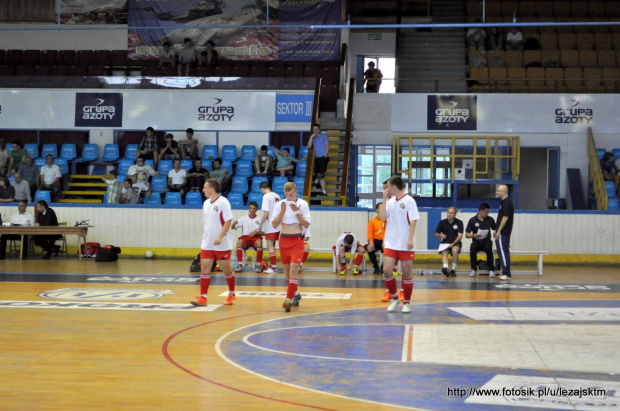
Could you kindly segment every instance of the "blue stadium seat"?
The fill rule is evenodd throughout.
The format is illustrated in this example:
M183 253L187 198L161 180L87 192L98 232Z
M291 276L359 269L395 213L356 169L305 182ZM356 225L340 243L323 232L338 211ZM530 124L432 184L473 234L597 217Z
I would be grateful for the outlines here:
M39 157L34 160L34 163L40 168L45 165L46 165L46 161L45 158L43 158Z
M129 170L129 168L135 163L131 160L125 159L121 159L119 163L118 174L119 179L121 182L127 179L127 174Z
M219 157L217 145L204 145L203 148L202 154L202 158L203 162L206 160L212 160L218 157Z
M108 192L106 191L103 198L102 203L103 204L108 204Z
M295 175L297 177L305 177L307 166L307 162L305 161L301 162L297 162L296 164Z
M299 155L299 159L303 159L303 158L307 157L308 153L309 150L307 146L302 146L300 149Z
M251 192L254 193L261 193L260 190L259 186L262 181L267 182L268 178L265 176L256 176L252 178Z
M274 177L273 179L272 186L271 190L279 194L283 192L284 185L288 182L288 178L286 177Z
M68 161L65 159L59 157L54 159L54 164L58 165L60 169L61 174L64 175L68 174L69 170L68 165Z
M619 211L620 209L620 205L618 197L611 197L609 198L608 199L608 203L607 207L608 211Z
M251 162L250 161L246 161L240 160L237 164L235 176L241 176L247 178L252 176L253 174L253 167Z
M147 159L146 161L145 159L145 166L148 166L155 170L154 162L155 161L151 159Z
M212 160L208 160L202 159L202 162L203 168L207 169L210 173L213 169L213 162Z
M240 161L248 161L253 162L257 154L256 151L256 146L250 145L243 145L241 151Z
M161 205L161 193L157 192L153 192L150 197L146 198L145 197L144 204L147 205L153 206L157 205Z
M263 194L259 191L260 192L250 192L249 196L248 197L248 204L253 201L255 201L258 205L259 210L261 209L262 205L263 198Z
M305 181L305 177L297 176L293 178L293 183L295 183L297 187L298 193L300 196L303 192Z
M239 193L244 194L248 192L248 182L246 177L238 176L234 176L232 180L231 192Z
M77 155L76 145L71 143L66 143L61 146L60 157L68 161L75 159Z
M615 185L613 181L605 181L606 192L607 192L608 197L614 197L616 196L615 189Z
M96 161L98 158L98 148L97 144L84 144L82 152L82 156L76 161L83 162L87 162Z
M165 198L164 205L181 206L182 204L181 197L181 193L177 192L170 192L166 193Z
M240 193L234 192L230 192L228 195L228 200L233 207L238 206L244 206L243 195Z
M129 159L133 161L137 158L137 156L139 144L129 144L126 146L125 153L125 159Z
M158 164L158 169L157 171L161 174L159 175L168 177L168 172L173 169L173 161L171 160L160 160Z
M229 173L230 176L233 176L233 169L232 162L227 160L226 161L222 161L221 169L227 169Z
M620 158L620 148L616 148L611 151L615 162Z
M203 204L202 197L201 193L197 192L188 192L186 195L185 204L188 206L200 206Z
M603 149L600 148L596 150L598 155L599 159L602 159L603 155L604 155L606 151L607 150Z
M41 151L41 158L45 158L48 154L52 154L54 158L58 157L56 144L44 144Z
M167 177L166 177L162 175L160 177L154 176L151 181L151 188L153 192L156 192L163 193L167 187Z
M181 169L183 169L187 171L191 169L193 167L193 163L192 160L188 159L183 159L185 160L181 160Z
M222 155L221 157L223 161L227 161L234 162L238 159L237 153L237 149L236 145L224 145L222 149Z
M106 162L116 162L119 158L120 154L119 152L119 148L118 144L106 144L104 147L103 158L102 156L101 161Z
M49 205L51 202L51 192L48 190L37 190L35 193L34 197L33 202L36 203L41 200L45 200Z
M5 148L9 154L13 151L12 142L8 142L5 144Z
M296 158L296 151L294 146L288 145L283 145L285 146L281 146L280 151L282 151L286 148L288 148L290 151L290 155L292 158Z
M34 143L27 143L29 144L25 144L24 147L27 151L28 152L28 156L34 159L38 157L39 157L38 150L38 144ZM12 145L11 148L12 150Z
M275 159L276 158L275 151L275 146L269 145L268 148L268 155L269 155Z

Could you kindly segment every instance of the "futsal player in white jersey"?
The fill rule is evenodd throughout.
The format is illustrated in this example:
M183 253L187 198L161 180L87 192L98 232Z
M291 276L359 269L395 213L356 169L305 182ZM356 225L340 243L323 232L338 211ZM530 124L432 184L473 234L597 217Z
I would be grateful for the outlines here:
M383 269L386 286L392 296L392 300L389 305L387 311L394 312L399 304L398 291L393 273L393 269L400 260L403 278L404 299L402 313L410 313L410 300L413 288L412 266L415 255L413 249L416 224L420 217L415 200L404 192L405 184L401 177L393 176L388 181L388 186L383 193L383 200L378 213L380 219L388 222L384 239Z
M240 227L242 232L240 237L238 238L236 251L238 264L234 271L244 271L244 255L243 251L253 247L256 251L257 255L256 261L257 265L255 269L257 273L263 270L261 268L263 250L262 245L263 233L260 229L260 220L256 213L258 209L258 204L254 201L249 203L248 208L248 215L243 216L238 220L233 222L231 228L234 230Z
M310 227L310 213L308 204L305 200L297 198L297 189L295 183L289 182L284 185L284 190L285 200L278 202L275 207L272 225L276 227L281 225L280 248L281 262L283 266L285 275L288 281L287 294L286 298L282 306L286 312L290 311L293 304L293 300L298 291L298 280L297 278L299 267L303 259L304 249L304 236L301 229Z
M273 226L272 223L275 217L274 209L276 204L281 200L277 193L272 192L267 182L261 182L259 187L263 195L262 205L261 210L263 213L261 220L260 228L265 234L269 255L270 263L270 267L263 271L268 274L273 274L277 273L276 249L275 245L279 238L281 227L279 226Z
M352 270L353 275L359 275L360 273L358 268L364 257L366 250L358 241L354 233L346 232L339 236L333 249L336 256L340 264L340 275L345 275L347 270ZM346 263L346 253L350 251L350 260L348 266ZM354 261L354 256L357 251L357 255Z
M201 247L201 261L200 294L191 303L196 306L207 306L207 295L210 284L210 275L214 261L218 261L222 271L225 275L229 290L229 295L223 305L232 305L235 299L235 279L234 272L231 268L230 262L232 243L229 231L233 218L230 202L224 197L218 194L221 188L219 180L211 178L204 183L203 192L207 199L203 204L203 217L204 229Z

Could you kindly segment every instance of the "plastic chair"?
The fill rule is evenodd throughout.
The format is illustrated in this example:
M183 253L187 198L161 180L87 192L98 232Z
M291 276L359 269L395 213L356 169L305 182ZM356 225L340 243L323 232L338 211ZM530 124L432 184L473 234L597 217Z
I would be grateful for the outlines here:
M201 193L197 192L189 192L186 194L185 205L188 206L200 206L203 204L202 197Z
M122 176L122 181L123 181L127 178L127 174L129 170L130 167L134 164L132 160L125 159L121 159L119 162L118 173L119 180Z
M183 205L182 204L181 197L181 193L177 192L167 192L165 196L164 205L179 206Z
M606 150L604 149L598 148L600 149L596 149L599 159L599 160L602 159L603 155L605 154Z
M269 145L268 148L268 155L269 155L275 159L276 157L275 150L275 146Z
M618 160L620 157L620 149L616 149L618 148L612 150L612 154L613 156L614 162Z
M36 203L41 200L45 200L49 205L51 202L51 192L48 190L37 190L35 193L34 197L33 202Z
M295 153L296 155L296 150L294 146L288 145L284 145L286 146L281 146L280 151L282 151L286 148L288 148L290 151L290 157L295 158L296 158Z
M301 194L303 191L304 186L305 182L305 177L297 176L293 178L293 182L297 187L298 194Z
M40 158L45 158L48 154L52 154L54 158L58 157L56 144L44 144L42 148Z
M271 190L278 193L279 194L283 192L284 186L288 181L288 177L274 177L273 179L272 186Z
M193 167L193 163L192 160L188 159L183 159L185 160L181 160L181 169L188 171Z
M222 161L221 169L227 169L229 173L230 177L234 175L232 163L231 161Z
M242 145L240 160L243 161L247 161L252 162L256 156L257 155L256 151L256 147L251 145L244 145L243 147Z
M146 161L145 159L145 166L149 166L153 169L155 169L154 162L155 161L151 159L147 159Z
M47 164L45 158L43 158L39 157L34 160L34 164L35 164L40 168Z
M78 156L77 155L76 145L68 143L61 146L60 157L68 161L74 159Z
M119 148L118 144L106 144L104 147L104 152L101 161L106 162L116 162L119 158L120 154L119 152Z
M5 145L5 151L6 149L9 154L13 151L13 149L12 142L7 142Z
M82 151L82 156L76 161L83 162L87 162L96 161L98 158L98 148L97 144L85 144Z
M203 159L202 161L203 167L204 168L211 172L213 169L213 161L211 160L207 160Z
M228 201L230 202L231 206L244 206L243 196L241 193L235 192L230 192L228 195Z
M153 192L156 192L163 193L167 187L167 177L163 176L158 177L154 176L151 181L151 188Z
M263 196L263 195L260 191L258 192L250 192L249 196L248 197L248 204L253 201L257 203L258 205L258 209L260 210L262 206Z
M612 197L608 198L608 203L607 207L608 211L618 211L620 210L620 206L619 199L616 197Z
M133 161L137 158L138 149L139 145L137 144L129 144L126 146L125 153L125 159L129 159Z
M268 178L265 176L254 176L252 180L251 189L251 193L258 193L262 195L261 191L259 186L261 182L268 182Z
M65 175L69 173L68 163L67 159L61 158L59 157L54 159L53 163L59 166L61 174L61 175Z
M160 175L168 177L168 172L173 169L173 161L171 160L160 160L158 164L158 170L156 171L159 171Z
M298 177L305 177L307 166L307 162L303 161L305 162L297 162L296 165L295 176Z
M235 176L234 178L233 176L231 191L232 192L244 194L248 192L248 182L246 177L239 176Z
M146 198L145 197L144 203L145 205L154 206L156 205L159 206L161 205L161 193L157 192L153 192L150 197ZM175 193L178 194L180 193Z
M253 174L253 170L252 163L249 161L244 161L240 160L237 164L236 171L235 175L247 178L252 176Z
M207 160L212 160L218 157L219 157L218 149L217 145L205 145L203 146L202 157L201 155L203 163Z
M25 144L24 147L27 151L28 152L28 156L34 159L38 157L39 157L38 152L38 144L34 143L27 143L29 144Z
M308 152L309 150L307 146L302 146L300 149L299 155L299 159L302 159L308 156Z
M221 157L223 161L228 161L233 162L237 160L238 158L236 145L224 145L222 149L222 155Z

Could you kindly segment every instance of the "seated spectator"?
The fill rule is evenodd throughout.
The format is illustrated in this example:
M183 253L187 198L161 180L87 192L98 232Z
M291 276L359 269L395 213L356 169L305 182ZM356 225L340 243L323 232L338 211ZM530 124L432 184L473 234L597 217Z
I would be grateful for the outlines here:
M340 275L345 275L347 270L353 269L352 274L355 275L360 275L358 268L362 261L366 250L357 240L354 234L349 232L345 232L336 240L336 244L334 247L334 251L340 263ZM350 260L347 266L346 264L346 253L350 252ZM357 251L357 256L354 261L353 256Z
M102 177L102 181L107 185L107 204L119 204L120 196L122 188L120 184L117 179L118 174L116 170L110 170L106 176Z
M210 178L216 178L220 182L221 186L221 192L224 193L228 192L230 187L231 177L227 169L221 169L222 162L221 158L217 157L213 162L213 169L210 173Z
M277 156L276 171L280 173L280 176L286 176L286 174L292 175L294 168L293 162L297 162L300 160L295 159L290 156L290 148L285 148L281 151L275 148L275 152Z
M506 39L505 48L507 50L523 50L523 36L520 30L516 27L512 27L511 31L506 35Z
M201 192L206 181L210 176L208 170L202 167L202 163L201 159L196 159L194 162L194 167L189 170L187 176L187 187L188 191L192 191Z
M134 191L132 187L132 179L125 179L122 185L122 189L120 198L119 202L122 204L138 204L138 197Z
M186 128L186 134L187 140L181 140L178 142L180 151L181 159L191 159L193 160L199 157L198 152L198 141L193 139L194 131L192 128Z
M54 158L52 154L46 154L46 165L42 166L40 170L39 190L49 190L51 193L51 201L56 203L59 196L61 188L60 184L62 177L61 172L59 166L53 163Z
M436 229L434 236L441 239L441 245L446 244L447 246L440 247L443 265L442 272L446 277L456 277L456 269L458 261L458 255L462 248L462 244L461 240L463 236L463 222L459 219L456 218L456 207L449 207L447 211L447 218L440 221ZM451 270L448 270L448 254L452 255L452 266Z
M190 65L191 67L197 63L197 54L195 49L190 38L184 38L184 47L179 51L178 58L178 76L182 76L183 68L185 68L185 76L189 76Z
M153 176L159 176L159 173L155 171L151 166L145 165L145 161L143 157L138 157L135 164L131 166L128 171L127 176L132 182L132 187L137 188L137 195L139 196L141 192L146 192L149 197L151 193L149 178Z
M37 222L39 226L59 226L58 221L55 213L53 209L51 209L45 200L40 200L35 206L38 214L36 222ZM34 235L34 244L40 247L47 253L43 257L43 259L49 259L53 251L57 257L60 249L61 248L54 243L63 237L60 235Z
M15 190L15 201L27 201L28 203L32 202L30 187L29 183L23 179L22 175L18 171L14 175L14 180L11 184Z
M10 160L9 165L9 173L12 174L20 168L23 158L28 155L27 150L23 147L22 143L18 141L14 141L12 145L13 150L9 156Z
M0 178L0 203L7 203L15 201L15 189L10 183L8 177L4 176Z
M26 201L20 201L18 204L18 213L11 215L10 222L11 225L28 226L34 226L35 222L34 217L30 214L26 213L27 207ZM8 235L5 234L0 237L0 260L5 259L6 253L6 244L8 240L17 240L21 242L22 238L20 234ZM29 236L24 236L20 254L20 259L24 259L27 257Z
M219 63L219 56L218 52L214 49L215 43L211 40L206 43L205 48L198 56L198 61L199 65L203 66L212 67L216 67Z
M168 133L165 138L166 144L164 147L160 149L159 156L159 160L172 160L180 158L179 148L179 144L174 140L174 136L172 134Z
M33 160L30 156L26 156L22 158L22 163L19 168L18 171L21 175L25 181L27 181L30 187L30 192L33 196L37 189L40 175L40 170L38 166L34 164Z
M138 150L138 156L142 157L144 160L149 159L153 159L155 169L157 169L158 161L159 146L154 131L153 127L148 127L146 130L146 135L142 139L139 145Z
M491 29L490 27L490 32L487 38L488 50L503 50L503 37L497 27L492 27Z
M475 28L468 29L467 36L467 40L469 48L473 50L480 50L484 51L485 47L486 33L484 29L479 27ZM476 19L474 23L481 23L481 19Z
M163 43L163 47L160 52L159 61L159 68L170 67L176 67L176 55L174 49L171 48L170 43L167 41Z
M613 154L610 152L606 152L600 160L600 164L603 178L606 181L613 181L615 186L616 196L618 194L620 187L620 179L619 170L616 166L613 161Z
M273 164L274 164L273 157L268 154L268 146L262 144L260 154L257 155L254 162L255 175L260 176L270 176Z
M173 169L170 170L167 177L167 187L165 192L180 192L183 199L185 195L186 189L187 173L185 169L181 169L181 160L177 159L174 160Z
M479 207L479 212L469 220L465 230L466 238L471 238L472 242L470 248L470 264L471 268L470 277L476 277L478 267L477 252L484 251L487 257L487 265L489 272L489 278L495 277L494 270L494 261L492 247L492 238L491 231L495 229L495 220L489 215L490 209L490 205L486 203L481 203ZM480 233L486 231L484 236Z
M4 140L0 139L0 177L3 176L7 175L9 166L9 154L5 147L5 143Z

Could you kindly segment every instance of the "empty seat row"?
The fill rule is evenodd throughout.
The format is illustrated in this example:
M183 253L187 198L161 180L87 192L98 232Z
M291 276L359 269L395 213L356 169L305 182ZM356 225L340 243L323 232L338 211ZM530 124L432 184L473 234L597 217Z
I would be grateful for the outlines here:
M562 67L566 68L575 67L598 67L602 68L609 67L620 67L620 55L614 50L602 50L598 51L594 50L544 50L508 51L498 50L482 51L470 50L469 55L469 63L470 69L474 68L495 67L523 67L529 64L537 62L543 66L552 67Z
M506 0L502 1L489 1L485 2L485 11L488 16L502 16L511 18L515 15L522 17L572 17L579 18L588 16L593 18L608 17L620 17L620 5L614 1L594 1L590 2L578 1L565 1L561 0L549 1L527 1ZM483 5L481 1L470 0L467 4L467 11L468 15L482 15Z

